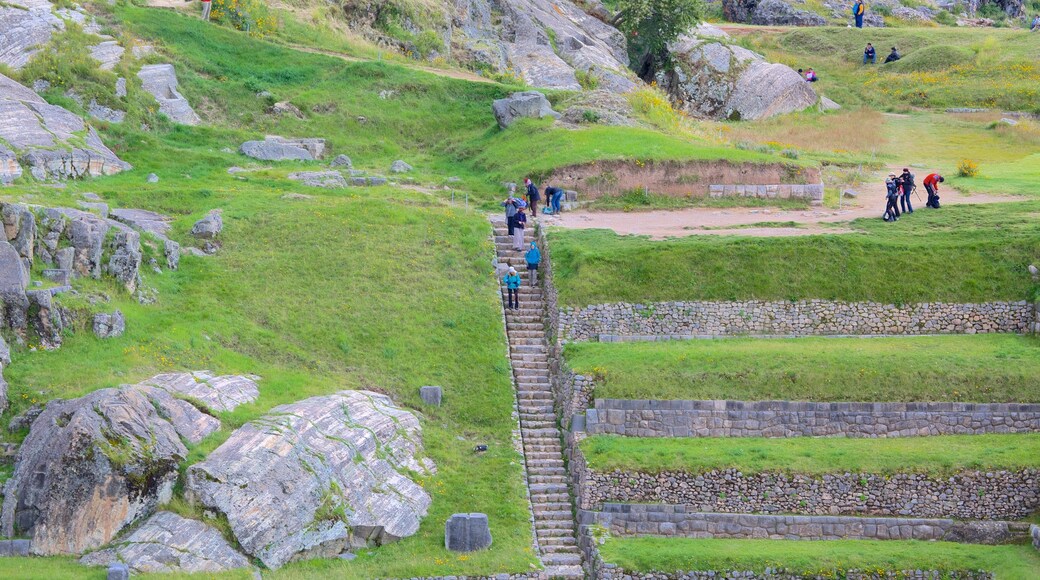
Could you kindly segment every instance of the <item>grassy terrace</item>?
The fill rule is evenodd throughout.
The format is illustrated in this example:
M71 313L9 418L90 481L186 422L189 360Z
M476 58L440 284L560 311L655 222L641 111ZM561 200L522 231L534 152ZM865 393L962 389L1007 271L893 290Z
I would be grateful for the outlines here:
M761 572L766 567L781 567L814 574L853 569L881 569L886 570L935 569L944 571L967 570L985 570L994 572L999 580L1030 580L1040 577L1040 552L1027 545L987 546L943 542L851 540L831 541L746 540L667 538L611 538L600 548L603 559L633 572L713 570L749 570Z
M881 439L810 438L641 438L612 436L594 436L582 441L581 448L591 469L602 472L620 469L649 473L676 471L695 473L734 468L746 473L777 472L819 475L845 472L883 474L913 472L940 475L964 470L1040 468L1040 434L989 434L974 436L947 436Z
M879 219L853 220L854 234L777 238L754 238L697 236L656 242L639 236L620 236L605 230L550 230L555 281L562 306L578 306L616 301L645 302L676 300L732 300L753 299L792 300L813 298L856 301L873 300L887 303L933 301L968 302L1027 299L1036 290L1026 271L1027 265L1040 259L1040 200L1019 203L945 207L942 211L915 214L914 219L888 224Z
M896 401L1040 402L1040 338L1014 335L955 335L934 337L753 339L749 338L639 343L576 343L565 346L567 361L577 372L597 376L596 398L641 399L701 399L847 401Z

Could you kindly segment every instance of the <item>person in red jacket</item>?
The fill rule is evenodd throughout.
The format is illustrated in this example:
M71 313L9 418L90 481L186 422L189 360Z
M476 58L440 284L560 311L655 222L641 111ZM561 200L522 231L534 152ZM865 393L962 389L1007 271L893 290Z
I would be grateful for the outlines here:
M207 21L210 19L211 7L211 0L201 0L202 6L202 19Z
M944 182L944 178L939 173L934 173L927 175L923 182L928 195L928 199L926 206L936 209L940 208L938 191L939 185L937 184Z

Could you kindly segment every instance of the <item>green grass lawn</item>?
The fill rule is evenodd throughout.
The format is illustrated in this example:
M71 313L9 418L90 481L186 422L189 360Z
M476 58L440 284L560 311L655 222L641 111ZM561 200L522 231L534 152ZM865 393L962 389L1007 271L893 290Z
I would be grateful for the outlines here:
M899 570L934 569L943 571L972 570L992 570L1000 580L1030 580L1040 576L1040 553L1028 545L988 546L939 542L850 540L828 541L700 539L636 537L632 538L611 538L600 548L603 559L632 572L715 570L748 570L760 572L767 567L782 567L795 571L813 574L826 573L828 577L836 570L863 569Z
M794 28L781 33L752 34L742 38L741 42L765 53L769 59L797 68L813 67L821 77L813 88L847 107L865 105L881 110L903 107L982 107L1009 110L1035 110L1040 102L1040 64L1040 46L1027 30L955 28L891 28L858 30L835 27ZM877 50L879 64L863 66L862 55L866 42L872 42ZM892 46L898 47L904 59L889 65L881 64Z
M812 337L783 339L731 338L708 340L614 343L573 343L566 346L565 357L575 372L596 376L595 398L632 399L697 399L836 401L896 401L1040 402L1040 339L1029 336L994 334L876 338L834 338Z
M857 438L645 438L610 436L594 436L581 441L581 448L591 469L602 473L618 469L648 473L679 471L695 473L734 468L746 473L777 472L817 475L848 472L857 473L886 474L913 472L934 475L947 475L957 471L997 469L1015 470L1040 467L1040 434L987 434L974 436L946 436L879 439Z
M892 304L931 301L966 302L1028 299L1035 290L1025 268L1040 259L1040 202L945 207L941 212L926 212L890 225L877 218L852 221L853 234L776 238L755 238L698 236L661 241L635 236L621 236L606 230L550 230L556 284L562 306L575 306L622 301L639 303L674 300L793 300L813 298L850 301L873 300Z

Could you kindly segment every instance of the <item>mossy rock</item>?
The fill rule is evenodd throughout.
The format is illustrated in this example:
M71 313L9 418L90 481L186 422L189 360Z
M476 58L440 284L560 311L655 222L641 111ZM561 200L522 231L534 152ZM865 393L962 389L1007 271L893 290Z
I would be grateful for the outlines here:
M906 54L900 61L886 65L886 69L898 72L931 72L949 69L955 66L972 62L975 54L970 50L965 48L946 45L934 45ZM878 59L882 58L880 53Z

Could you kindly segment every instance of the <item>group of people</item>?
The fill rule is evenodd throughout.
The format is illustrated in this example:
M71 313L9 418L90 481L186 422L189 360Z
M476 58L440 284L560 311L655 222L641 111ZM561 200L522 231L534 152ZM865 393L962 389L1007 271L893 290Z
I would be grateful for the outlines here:
M915 176L906 167L899 176L891 172L886 180L886 208L882 218L886 221L897 221L901 214L909 214L914 212L910 195L916 192ZM935 209L940 207L938 191L940 183L944 183L944 178L939 173L932 173L925 177L923 183L928 195L926 206Z
M876 64L876 51L871 43L867 43L863 56L863 64ZM882 63L885 64L897 61L901 59L901 56L896 47L892 46L889 54Z
M798 73L803 76L806 82L810 82L812 83L817 82L818 78L817 74L812 67L807 70L803 72L803 69L798 69Z
M511 189L509 196L500 204L505 208L505 212L509 235L513 237L514 243L514 250L519 251L523 250L523 236L527 221L526 209L530 209L532 217L537 217L538 206L542 196L537 186L529 179L525 179L525 192L524 197L515 197L515 191ZM545 188L544 192L546 203L543 213L548 214L560 214L562 201L565 191L559 188L549 186Z

